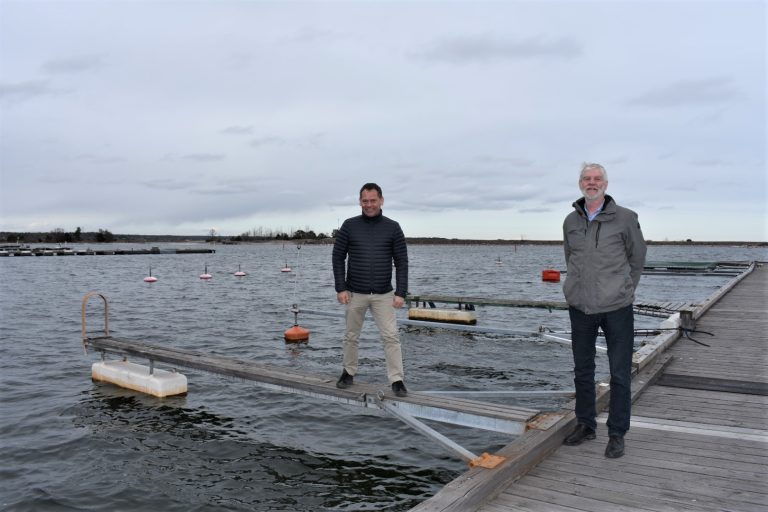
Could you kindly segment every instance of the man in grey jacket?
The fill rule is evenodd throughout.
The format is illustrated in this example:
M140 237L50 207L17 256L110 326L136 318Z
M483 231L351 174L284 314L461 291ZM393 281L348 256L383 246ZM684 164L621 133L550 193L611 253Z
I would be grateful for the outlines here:
M336 384L338 388L346 388L353 384L353 378L358 369L358 342L366 312L370 309L381 335L384 347L388 379L394 393L402 398L408 394L403 382L404 374L401 348L394 309L402 307L407 293L408 275L408 258L405 237L398 223L382 215L384 200L381 188L376 183L366 183L360 190L359 202L362 209L361 215L347 219L338 230L332 254L332 262L337 300L346 306L346 329L344 341L343 371ZM396 289L392 288L392 273L393 261L396 272Z
M566 217L563 227L567 276L564 285L564 294L569 307L572 335L572 347L575 377L577 427L564 440L565 445L575 445L596 438L595 345L599 327L606 336L610 373L609 417L607 423L609 439L605 452L607 458L618 458L624 454L624 436L630 425L631 403L631 375L634 333L633 300L645 264L646 246L636 213L620 206L606 192L608 181L606 170L600 164L588 163L582 167L579 184L583 197L572 204L575 210Z

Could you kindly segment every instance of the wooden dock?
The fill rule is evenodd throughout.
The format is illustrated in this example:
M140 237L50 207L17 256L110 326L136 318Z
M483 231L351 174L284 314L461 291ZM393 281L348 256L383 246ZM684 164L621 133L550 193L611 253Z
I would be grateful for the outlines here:
M545 431L529 431L498 452L508 459L495 469L472 469L447 485L435 496L413 508L412 512L604 511L609 512L660 511L768 511L768 355L768 266L759 266L700 316L694 330L712 332L714 336L694 332L690 335L710 346L704 346L682 336L651 360L643 359L633 380L633 412L631 429L626 436L626 454L621 459L607 459L602 455L607 439L604 412L599 418L597 439L572 448L561 444L576 422L573 412L565 413L555 426ZM598 402L604 406L608 392L601 387Z

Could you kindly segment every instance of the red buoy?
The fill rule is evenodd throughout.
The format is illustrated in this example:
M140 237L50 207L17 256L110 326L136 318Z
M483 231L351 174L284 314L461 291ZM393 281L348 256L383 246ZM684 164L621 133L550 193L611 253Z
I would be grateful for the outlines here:
M556 270L548 269L542 270L542 280L546 282L560 282L560 271Z
M242 277L246 276L246 273L242 271L241 272L240 265L238 265L238 271L234 273L234 276L238 277Z
M200 279L205 280L210 280L212 277L212 275L208 273L207 266L207 264L206 263L204 273L199 276Z
M297 325L295 325L284 332L284 338L287 343L294 343L307 342L309 339L310 331L304 328Z

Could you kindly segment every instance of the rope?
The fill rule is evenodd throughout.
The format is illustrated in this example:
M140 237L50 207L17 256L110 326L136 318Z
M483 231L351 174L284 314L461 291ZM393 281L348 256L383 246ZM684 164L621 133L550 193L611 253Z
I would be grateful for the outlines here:
M695 339L689 334L693 333L700 333L709 335L714 337L714 334L710 332L691 329L685 329L680 327L681 334L686 338L698 344L706 347L710 347L710 345Z

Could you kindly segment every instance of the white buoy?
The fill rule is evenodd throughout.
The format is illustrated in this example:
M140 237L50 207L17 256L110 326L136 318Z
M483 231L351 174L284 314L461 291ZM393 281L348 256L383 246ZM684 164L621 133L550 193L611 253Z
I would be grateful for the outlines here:
M234 276L238 277L242 277L246 276L246 273L241 271L240 266L239 264L238 267L238 271L234 273Z
M292 270L288 265L286 260L285 266L281 269L281 272L286 273L291 272Z
M158 397L163 397L187 393L187 378L180 373L158 369L153 369L151 375L149 367L125 361L102 361L92 364L92 377L93 381L108 382L124 388L133 390Z
M199 276L200 279L205 280L210 280L212 277L212 275L208 273L207 269L207 265L206 263L204 273Z
M157 278L152 276L151 267L149 269L149 276L145 277L143 280L143 281L148 283L152 283L157 281Z

